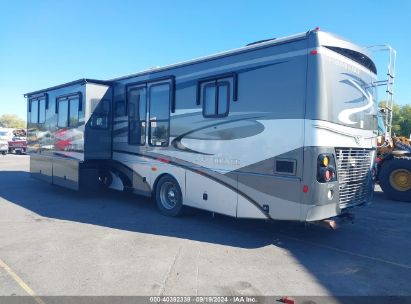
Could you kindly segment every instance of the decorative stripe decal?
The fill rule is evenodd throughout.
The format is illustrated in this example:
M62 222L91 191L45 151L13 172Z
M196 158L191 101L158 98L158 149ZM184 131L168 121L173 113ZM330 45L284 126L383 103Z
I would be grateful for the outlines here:
M350 79L347 79L347 83L348 82L359 91L361 92L361 93L365 98L368 102L365 106L364 106L353 108L346 109L340 112L338 116L338 119L342 122L346 124L352 125L357 123L356 121L352 121L350 118L351 115L357 113L364 111L372 107L374 103L374 101L371 93L362 89L358 83Z
M195 165L196 169L186 165L181 164L171 160L169 160L168 164L183 168L192 172L199 174L208 178L236 192L241 195L249 201L263 213L268 219L272 219L269 214L265 212L261 206L254 200L246 194L238 189L227 183L205 172L204 168ZM118 153L133 155L137 156L144 157L159 161L162 157L153 156L145 154L138 153L118 150L113 150L113 152Z
M212 154L206 153L192 150L183 145L181 142L182 139L187 136L198 131L221 125L229 124L234 122L253 119L258 119L263 117L259 116L254 116L256 117L251 117L235 119L216 123L214 124L207 125L190 131L182 134L178 136L172 140L171 145L176 149L181 151L188 152L205 155L214 155Z
M378 137L376 136L378 135L372 136L366 136L366 137L359 135L354 135L351 133L349 133L342 131L337 130L329 127L318 125L313 125L313 127L320 129L328 130L329 131L339 134L355 138L360 137L364 139L369 139Z

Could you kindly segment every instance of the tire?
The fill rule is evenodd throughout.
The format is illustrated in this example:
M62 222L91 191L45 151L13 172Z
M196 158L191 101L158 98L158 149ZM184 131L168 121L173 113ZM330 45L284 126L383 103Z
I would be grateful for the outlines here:
M182 194L181 189L176 179L169 175L164 175L166 176L161 177L157 184L156 189L156 195L155 195L157 206L160 212L164 215L174 217L181 215L183 209L182 198Z
M395 157L391 159L386 161L382 165L379 175L379 179L380 185L386 196L390 199L400 201L404 201L411 202L411 157Z

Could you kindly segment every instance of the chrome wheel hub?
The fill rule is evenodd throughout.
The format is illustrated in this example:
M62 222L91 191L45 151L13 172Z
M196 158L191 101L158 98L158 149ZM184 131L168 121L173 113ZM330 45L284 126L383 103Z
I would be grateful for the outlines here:
M173 183L169 182L165 182L161 187L160 192L160 197L161 203L163 207L169 210L174 208L178 202L178 195L177 190Z

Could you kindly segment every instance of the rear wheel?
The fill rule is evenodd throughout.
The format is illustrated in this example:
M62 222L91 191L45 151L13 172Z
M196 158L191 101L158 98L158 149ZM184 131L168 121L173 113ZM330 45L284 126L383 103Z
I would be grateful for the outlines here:
M166 176L161 177L157 184L156 191L156 202L159 209L162 214L169 216L179 216L182 212L183 207L182 200L182 194L181 189L177 181L173 177L169 175L164 175Z
M380 185L386 196L390 199L401 201L411 201L411 157L397 157L392 159L388 160L383 163L379 176Z

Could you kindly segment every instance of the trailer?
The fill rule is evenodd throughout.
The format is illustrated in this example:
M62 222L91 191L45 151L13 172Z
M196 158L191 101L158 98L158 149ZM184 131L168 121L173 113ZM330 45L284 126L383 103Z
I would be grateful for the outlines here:
M316 221L341 215L353 207L370 202L373 190L372 170L376 148L377 116L376 92L373 84L377 78L376 67L366 49L336 35L321 31L317 28L297 35L261 41L233 50L164 67L160 67L110 80L83 79L26 94L28 111L28 149L31 175L51 183L76 190L102 187L129 192L154 198L161 213L171 216L180 215L185 205L235 217L303 221Z

